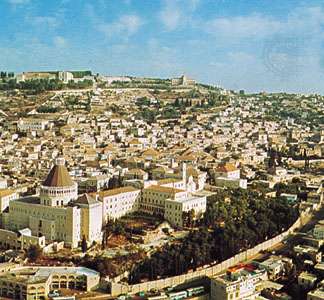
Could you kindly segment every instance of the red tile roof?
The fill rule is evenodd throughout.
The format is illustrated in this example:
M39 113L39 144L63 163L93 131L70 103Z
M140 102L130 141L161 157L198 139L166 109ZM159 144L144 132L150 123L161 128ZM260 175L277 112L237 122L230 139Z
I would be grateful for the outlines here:
M50 171L47 177L43 183L43 186L52 187L64 187L73 186L74 184L65 166L63 165L55 165Z

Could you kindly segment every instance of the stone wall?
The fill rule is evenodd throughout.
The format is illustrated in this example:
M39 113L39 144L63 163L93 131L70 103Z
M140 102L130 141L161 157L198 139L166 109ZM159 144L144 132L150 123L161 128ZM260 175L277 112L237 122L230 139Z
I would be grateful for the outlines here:
M253 248L249 249L238 254L218 264L205 268L201 270L176 276L166 278L158 280L152 281L131 285L121 283L116 280L111 281L111 295L116 296L122 294L133 294L137 293L141 291L148 291L152 289L160 290L166 287L173 286L185 283L194 280L201 278L210 277L214 276L234 265L247 260L251 258L261 251L266 250L281 242L291 233L296 229L305 224L305 222L311 217L308 215L302 214L292 226L288 230L277 236L271 239L259 244Z

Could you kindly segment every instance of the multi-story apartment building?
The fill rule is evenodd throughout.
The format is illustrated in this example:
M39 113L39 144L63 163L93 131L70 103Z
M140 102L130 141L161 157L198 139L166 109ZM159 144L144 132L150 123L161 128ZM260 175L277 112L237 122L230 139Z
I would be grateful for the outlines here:
M237 265L239 266L232 267L228 269L227 273L211 279L211 299L216 300L244 300L248 299L251 300L255 299L260 295L260 291L258 287L262 281L267 280L267 273L265 269L259 269L252 265Z
M58 79L64 82L65 83L71 82L70 81L74 78L72 73L67 71L62 71L58 72Z

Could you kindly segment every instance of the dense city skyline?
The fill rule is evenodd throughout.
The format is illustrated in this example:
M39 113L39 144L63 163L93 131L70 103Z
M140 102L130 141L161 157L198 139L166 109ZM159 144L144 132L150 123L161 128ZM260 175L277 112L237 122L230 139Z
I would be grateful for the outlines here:
M0 299L32 299L196 300L324 300L324 90L322 83L324 72L323 45L324 29L324 1L238 0L0 0L0 178Z
M0 38L2 57L0 69L18 72L30 70L87 69L97 72L114 75L128 75L162 77L172 77L184 73L202 82L223 86L230 89L244 89L250 91L266 91L311 92L323 93L322 82L324 71L322 52L322 45L324 8L320 1L256 1L212 1L208 0L172 1L94 1L90 2L65 0L55 2L31 0L5 0L0 3L1 16Z

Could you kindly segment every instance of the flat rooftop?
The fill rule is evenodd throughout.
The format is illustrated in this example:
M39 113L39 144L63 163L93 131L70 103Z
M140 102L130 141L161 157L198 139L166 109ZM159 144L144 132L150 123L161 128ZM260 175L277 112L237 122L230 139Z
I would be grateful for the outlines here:
M207 199L205 198L207 197L203 196L189 195L188 197L181 199L171 199L171 201L181 203L192 202L190 201L201 200L203 198Z
M317 289L313 291L310 291L308 294L308 295L313 296L315 296L319 298L320 299L324 299L324 287L322 287Z
M124 193L126 193L138 191L140 190L136 188L131 186L126 186L124 187L116 188L108 190L100 191L99 194L100 198L108 197L121 194Z
M36 283L41 282L47 281L51 275L60 274L69 274L79 276L100 276L100 274L94 270L83 267L43 267L22 267L14 269L0 276L0 278L5 279L16 282Z
M249 279L264 273L266 273L266 271L251 265L246 265L240 266L242 265L238 265L233 267L229 268L227 272L221 275L214 278L216 280L223 283L223 284L228 285Z
M40 198L36 196L27 196L29 197L25 197L14 200L16 202L20 202L34 204L40 204Z
M162 186L156 185L152 185L144 189L144 191L151 191L165 193L174 194L182 192L186 192L185 190L174 188Z

